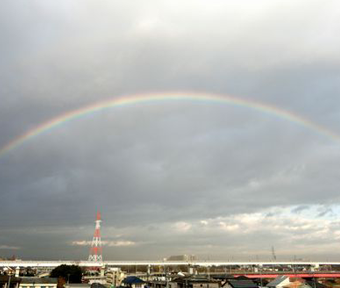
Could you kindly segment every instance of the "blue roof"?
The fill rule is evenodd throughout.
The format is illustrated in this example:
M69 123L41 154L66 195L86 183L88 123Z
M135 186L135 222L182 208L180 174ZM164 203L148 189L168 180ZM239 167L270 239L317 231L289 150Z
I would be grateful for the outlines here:
M146 283L143 280L135 276L129 276L125 278L122 282L125 284L139 284Z

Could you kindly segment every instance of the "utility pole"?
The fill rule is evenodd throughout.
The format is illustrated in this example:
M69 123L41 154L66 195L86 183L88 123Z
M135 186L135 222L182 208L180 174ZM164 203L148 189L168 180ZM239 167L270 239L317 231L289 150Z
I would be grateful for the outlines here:
M271 247L272 256L272 260L274 261L278 260L277 259L275 252L274 246Z
M8 275L8 288L10 288L11 279L11 275Z

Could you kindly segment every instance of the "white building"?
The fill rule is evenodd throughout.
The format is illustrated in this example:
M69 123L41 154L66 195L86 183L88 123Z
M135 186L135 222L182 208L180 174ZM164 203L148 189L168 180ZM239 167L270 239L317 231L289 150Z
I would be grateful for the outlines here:
M122 281L126 276L121 270L120 268L110 268L106 273L106 283L111 287L117 287L121 285Z

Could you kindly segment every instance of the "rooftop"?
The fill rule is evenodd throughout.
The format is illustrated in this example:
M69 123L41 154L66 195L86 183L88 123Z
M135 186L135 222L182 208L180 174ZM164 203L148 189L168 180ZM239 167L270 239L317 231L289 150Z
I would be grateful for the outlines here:
M30 277L22 277L21 279L21 283L24 284L30 284L37 283L46 284L44 283L53 284L57 284L58 280L57 278L48 278Z

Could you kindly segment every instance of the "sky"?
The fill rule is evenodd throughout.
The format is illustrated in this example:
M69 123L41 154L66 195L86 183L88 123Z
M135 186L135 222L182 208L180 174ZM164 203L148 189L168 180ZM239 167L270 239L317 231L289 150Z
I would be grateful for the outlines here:
M93 234L96 211L100 210L102 217L103 260L160 260L172 255L193 254L202 260L270 260L273 245L278 259L333 260L340 256L340 161L340 21L340 1L206 0L147 0L143 1L89 0L3 0L0 5L0 149L44 123L80 108L120 98L156 96L154 100L100 110L62 123L20 143L0 155L0 257L16 256L22 259L87 259ZM186 96L199 94L231 97L253 104L247 106L224 102L185 100ZM276 111L284 111L313 123L313 127L254 108L255 102ZM162 98L180 93L184 99L171 100Z

